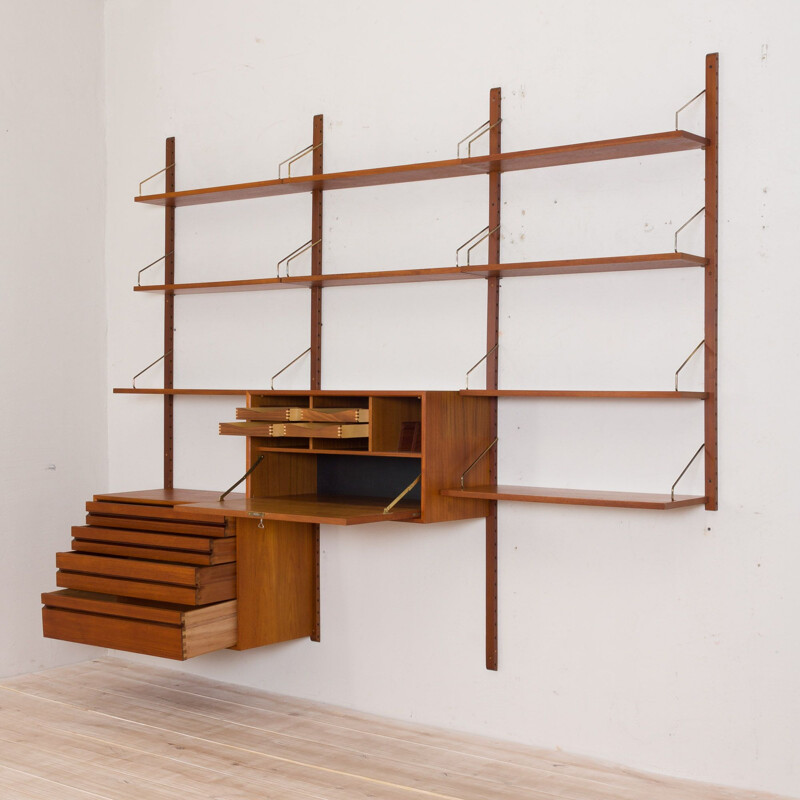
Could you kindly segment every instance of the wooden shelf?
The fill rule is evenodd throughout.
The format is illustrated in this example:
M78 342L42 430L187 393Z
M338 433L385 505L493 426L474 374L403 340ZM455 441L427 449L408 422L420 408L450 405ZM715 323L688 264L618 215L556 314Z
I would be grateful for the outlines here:
M661 253L640 255L499 264L472 265L467 267L440 267L294 276L275 278L134 286L134 292L172 291L177 294L191 294L221 292L256 291L321 286L341 286L427 282L494 277L524 277L602 272L701 267L707 264L706 258L684 253Z
M675 495L674 501L669 494L564 489L503 485L487 485L458 489L446 489L441 492L445 496L479 499L594 506L663 510L695 505L703 505L706 501L705 496Z
M704 392L680 391L611 390L518 390L504 389L490 390L482 389L480 390L461 390L460 394L465 396L486 397L574 398L583 399L657 399L661 400L694 399L705 400L708 394Z
M459 390L460 395L480 397L585 398L614 399L663 399L667 400L688 399L696 399L705 400L707 396L706 392L638 390L532 390L502 389L494 390L476 389L476 390ZM229 389L188 389L140 388L118 387L113 389L114 394L170 395L207 396L244 396L250 391L264 393L259 390ZM316 392L299 392L275 390L275 394L283 395L300 394L312 394ZM404 394L411 396L415 393L384 392L383 394L399 395ZM356 392L336 392L336 394L364 394ZM379 395L383 393L371 391L370 395ZM412 456L419 454L399 454Z
M136 202L175 207L291 194L323 189L327 190L353 188L515 171L622 158L637 157L704 148L709 143L706 138L684 131L670 131L660 133L473 157L412 164L253 182L134 197Z
M369 456L377 457L408 458L420 459L423 455L419 452L378 451L362 450L328 449L319 449L284 447L270 447L265 446L256 448L257 453L282 453L322 455Z
M115 387L112 391L116 394L128 394L161 395L173 396L177 395L202 396L242 396L246 394L248 390L230 389L209 389L143 388Z
M321 496L308 494L276 497L226 499L222 502L192 504L179 507L196 513L215 514L225 517L261 518L266 520L323 524L348 525L387 521L410 520L420 517L419 503L402 501L386 514L383 510L394 498Z
M285 288L293 288L284 279L276 278L251 279L171 284L147 285L140 285L134 286L134 292L172 291L177 294L193 294L223 292L252 291Z

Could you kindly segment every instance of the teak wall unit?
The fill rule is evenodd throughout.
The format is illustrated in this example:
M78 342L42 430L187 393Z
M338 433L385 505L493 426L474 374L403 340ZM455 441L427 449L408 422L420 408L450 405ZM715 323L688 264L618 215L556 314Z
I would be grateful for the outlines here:
M718 54L706 56L705 136L677 130L624 138L505 153L501 149L501 95L499 89L490 90L489 119L479 131L488 134L488 155L337 173L323 173L323 116L314 116L312 143L301 154L311 154L312 175L181 191L175 191L175 139L166 140L165 192L135 197L136 202L165 206L165 278L161 285L136 285L135 292L164 292L164 385L162 389L113 389L117 393L164 394L164 490L110 496L122 518L138 504L164 503L189 525L212 519L235 533L238 611L229 606L208 613L216 626L229 625L217 642L221 647L231 646L229 624L218 620L236 616L236 648L243 649L299 636L319 638L319 523L356 524L381 520L425 523L471 517L486 517L486 668L497 669L497 501L546 502L660 510L703 504L708 511L717 509L717 142L718 142ZM501 389L498 384L500 278L649 269L700 268L704 270L704 391L558 391ZM705 152L705 251L702 256L678 252L503 264L500 258L501 178L505 172L701 149ZM497 400L502 396L701 400L704 406L705 495L676 495L497 485ZM487 280L486 389L456 392L331 392L321 390L321 290L327 286L479 279ZM487 264L324 275L322 268L323 191L485 174L488 178ZM311 301L310 390L303 392L187 389L173 387L174 296L180 293L309 288ZM310 274L254 279L177 283L174 277L175 207L311 192ZM210 501L206 495L197 503L173 488L173 396L192 395L247 395L247 406L238 410L238 422L221 423L220 433L245 436L247 442L247 494ZM118 612L125 595L103 599L79 594L92 581L78 580L78 595L45 594L46 635L77 638L74 614L128 620L142 608ZM82 561L70 554L60 556L62 570L79 562L84 568L115 568L124 573L131 565ZM419 453L403 449L402 424L419 424ZM192 627L188 609L171 609L170 625ZM419 474L419 484L391 504L391 496ZM103 637L121 647L126 642L119 625ZM121 562L132 555L113 543L114 549L100 551ZM199 649L167 645L171 657L186 657ZM159 614L146 606L146 623Z

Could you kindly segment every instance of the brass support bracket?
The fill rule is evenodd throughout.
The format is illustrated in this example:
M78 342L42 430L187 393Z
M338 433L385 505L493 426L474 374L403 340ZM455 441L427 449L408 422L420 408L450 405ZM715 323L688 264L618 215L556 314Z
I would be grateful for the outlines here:
M678 253L678 236L682 230L688 226L692 221L705 211L705 205L693 215L682 225L675 231L674 236L674 252Z
M465 489L464 482L466 476L476 465L494 446L498 444L498 438L496 437L473 461L461 475L460 484L462 489Z
M286 277L289 277L289 264L292 260L306 252L308 250L321 243L321 239L315 240L317 241L310 240L305 243L280 260L276 266L276 274L279 279L280 277L280 266L285 263L286 267Z
M237 487L260 465L264 458L263 454L258 456L258 457L252 466L246 471L242 477L238 480L228 489L220 495L219 502L223 502L226 496L230 493ZM262 524L258 527L263 527L263 519Z
M679 114L690 105L702 96L707 91L704 89L696 95L690 100L678 109L675 113L675 130L679 130Z
M291 179L291 165L298 160L322 146L322 142L309 145L283 161L278 166L278 176L279 180L282 179L281 172L283 166L288 164L287 171L287 177Z
M170 251L170 252L163 255L149 264L138 271L137 276L137 285L141 287L141 277L142 273L148 269L156 264L172 255L173 255L174 251Z
M271 381L271 389L274 390L274 380L287 369L311 351L311 347L309 347L299 355L283 367L276 373L272 376Z
M684 468L678 477L672 485L671 490L671 500L674 501L675 497L675 489L678 483L684 475L700 453L705 447L705 443L703 443L698 449Z
M689 355L683 362L680 366L675 373L675 383L674 383L676 393L679 389L679 374L692 358L700 349L706 343L704 338L694 349Z
M421 472L402 492L383 509L383 514L388 514L398 502L410 492L421 480Z
M499 224L491 229L487 226L471 237L465 242L457 248L455 260L457 268L459 265L459 254L468 244L467 254L466 267L470 266L470 260L471 252L475 247L494 233L500 228Z
M457 145L457 158L461 158L461 149L462 144L467 143L467 157L471 157L471 144L496 127L503 121L499 118L496 122L492 123L489 119L473 131L459 141Z
M469 388L469 376L482 362L486 360L491 353L498 349L499 344L495 344L492 348L477 361L467 372L465 378L465 389L468 390Z
M173 163L161 169L155 173L148 177L142 180L139 184L139 196L143 195L142 194L142 186L147 182L170 169L176 166L174 161Z
M164 359L174 351L171 350L164 354L155 360L150 364L135 375L132 380L132 385L134 389L136 389L135 382L136 379L152 367Z

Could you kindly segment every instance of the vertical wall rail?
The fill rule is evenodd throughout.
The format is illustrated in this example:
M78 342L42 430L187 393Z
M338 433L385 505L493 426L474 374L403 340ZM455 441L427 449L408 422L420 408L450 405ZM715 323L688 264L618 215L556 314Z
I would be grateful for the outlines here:
M498 529L497 501L489 501L489 513L486 519L486 668L490 670L498 670ZM486 389L497 389L499 369L499 306L500 278L490 276L487 280L487 334ZM493 232L488 236L488 264L500 263L501 175L499 171L489 172L489 230ZM501 88L495 88L490 91L490 115L489 146L491 154L501 153ZM498 446L487 455L490 460L490 483L497 484ZM497 398L491 398L491 439L498 436Z
M311 286L311 322L310 339L311 345L310 386L312 390L321 388L321 338L322 316L322 286ZM312 214L311 241L315 243L311 251L311 275L322 274L323 202L323 189L314 189L312 193ZM321 630L320 526L316 523L313 527L314 573L314 613L311 640L320 642ZM315 115L313 121L312 173L316 175L323 173L323 115Z
M165 394L163 400L163 481L165 489L173 489L174 476L174 395ZM174 291L165 290L164 326L164 389L174 389ZM175 205L165 205L165 212L165 284L170 285L175 283L174 257L175 239ZM166 142L165 192L175 192L175 137L168 137Z
M705 273L705 388L706 393L704 421L705 433L705 475L706 509L718 510L718 421L717 417L718 311L718 59L717 52L706 56L706 88L705 99L706 107L705 134L709 142L705 150L705 255L707 262Z

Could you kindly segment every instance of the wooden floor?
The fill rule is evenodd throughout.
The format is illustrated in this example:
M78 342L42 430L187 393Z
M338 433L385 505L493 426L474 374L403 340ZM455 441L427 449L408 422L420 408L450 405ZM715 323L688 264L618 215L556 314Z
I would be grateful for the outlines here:
M635 773L630 770L499 741L407 724L202 679L173 670L151 668L115 659L101 660L0 681L0 797L12 800L259 800L263 798L346 800L377 798L384 800L564 800L753 800L761 795Z

